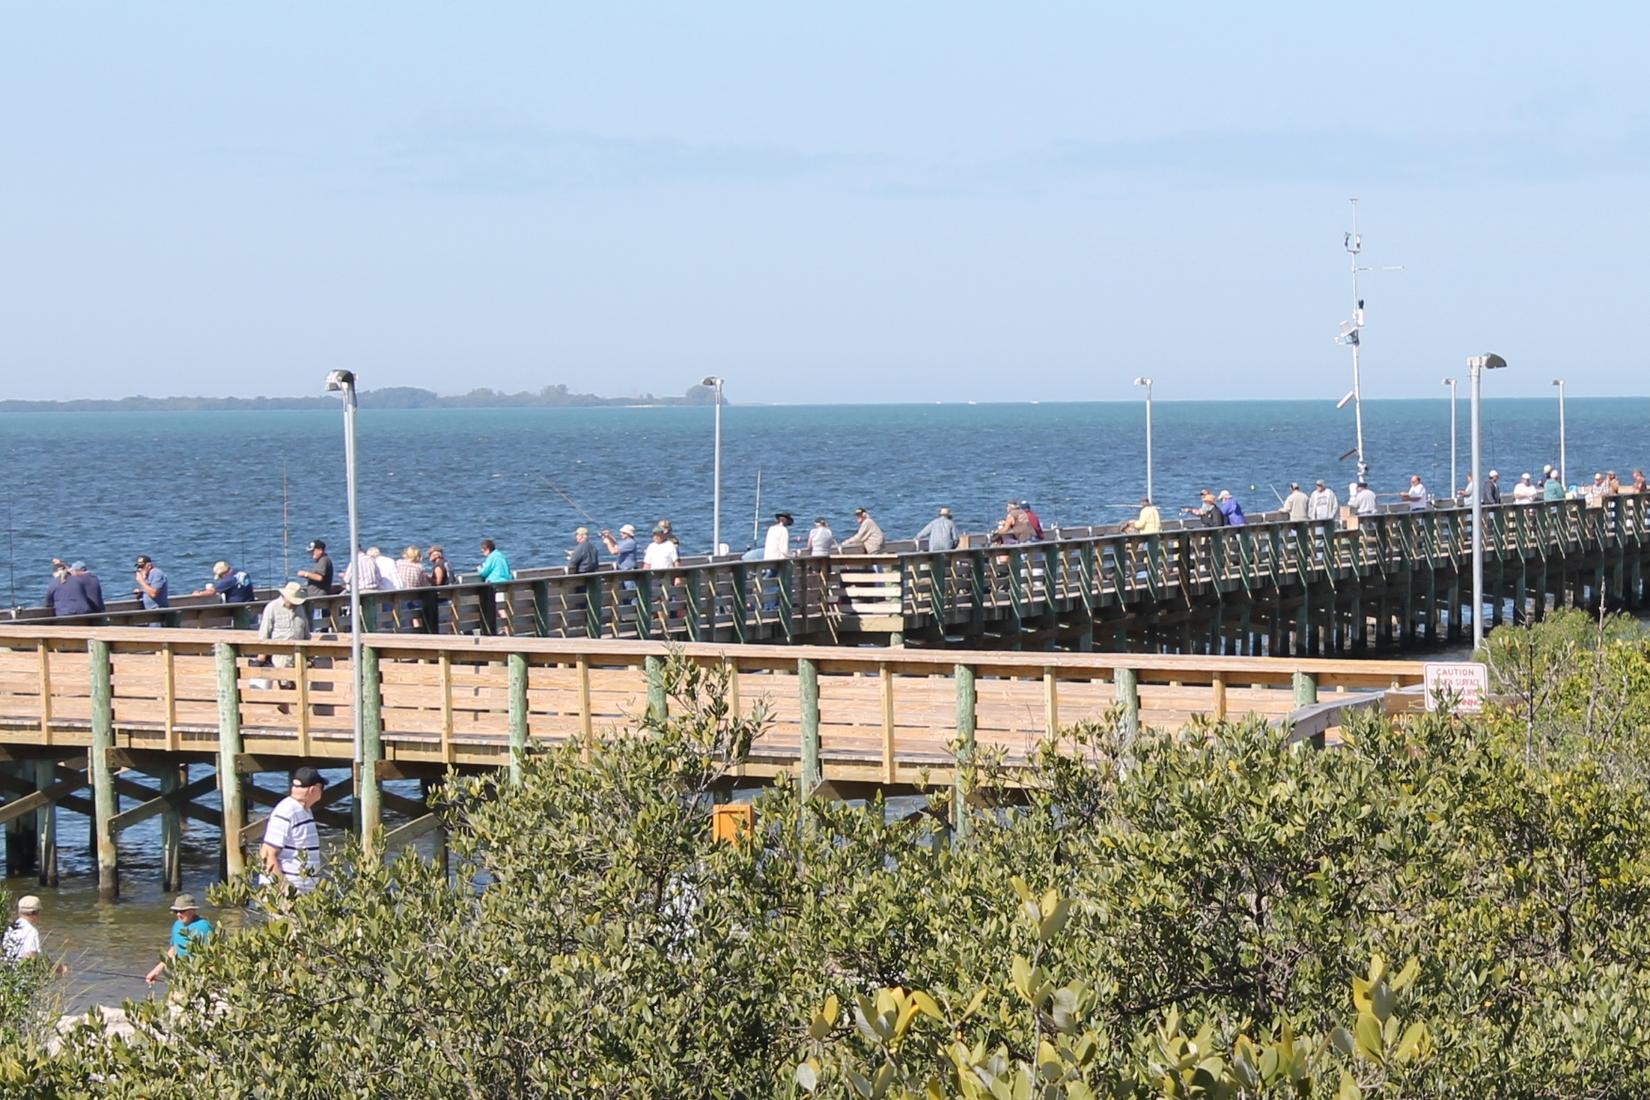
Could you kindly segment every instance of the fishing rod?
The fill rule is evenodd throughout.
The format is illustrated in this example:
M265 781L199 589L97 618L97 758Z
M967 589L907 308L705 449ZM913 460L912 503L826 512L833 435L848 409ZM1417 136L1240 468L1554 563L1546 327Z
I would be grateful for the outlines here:
M8 561L10 576L10 602L13 609L19 607L16 592L13 513L13 491L8 487L7 498L7 525L8 547Z
M599 526L601 522L583 508L566 493L547 477L543 480L552 490L564 500L577 512L592 524Z
M753 532L752 541L754 545L760 538L761 494L762 484L762 470L759 466L756 481L756 488L755 509L753 515Z

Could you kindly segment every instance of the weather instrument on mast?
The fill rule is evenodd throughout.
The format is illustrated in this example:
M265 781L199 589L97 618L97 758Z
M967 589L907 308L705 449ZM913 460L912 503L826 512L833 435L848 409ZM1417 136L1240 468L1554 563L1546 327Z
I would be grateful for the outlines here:
M1341 456L1342 460L1355 454L1357 458L1357 481L1366 481L1369 469L1365 453L1361 399L1361 369L1360 360L1361 332L1365 325L1364 300L1359 293L1359 273L1377 270L1403 270L1401 265L1376 268L1359 265L1359 257L1362 251L1361 236L1357 227L1358 198L1351 198L1352 212L1352 229L1343 235L1343 246L1351 258L1350 263L1354 307L1351 321L1341 321L1335 343L1351 347L1352 358L1352 388L1337 404L1337 408L1344 408L1348 402L1353 403L1355 422L1355 447Z

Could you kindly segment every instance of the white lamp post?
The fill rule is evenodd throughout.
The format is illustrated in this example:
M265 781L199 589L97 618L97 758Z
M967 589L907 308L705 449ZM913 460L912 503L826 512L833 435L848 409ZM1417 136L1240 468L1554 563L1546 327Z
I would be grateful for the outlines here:
M1148 377L1136 377L1134 384L1145 387L1145 429L1146 497L1155 503L1155 496L1153 491L1152 426L1152 379Z
M1471 473L1474 490L1471 495L1472 521L1472 541L1473 643L1475 651L1482 647L1484 639L1482 620L1483 603L1483 581L1482 494L1478 489L1481 480L1480 413L1482 372L1486 370L1503 369L1508 365L1501 356L1490 353L1467 359L1471 382Z
M713 476L713 557L721 552L720 527L721 500L720 495L721 469L721 414L724 378L716 376L708 376L701 380L701 385L713 388L715 401Z
M356 428L357 394L356 377L352 371L336 370L329 373L326 380L326 391L338 394L343 402L348 519L350 543L349 568L359 569L360 547L357 495ZM353 730L353 748L352 761L358 777L362 764L363 718L361 703L363 692L360 593L360 576L350 577L349 592L352 682L351 703ZM377 785L371 781L360 784L363 820L374 820L377 814L369 815L368 803L377 800Z
M1565 379L1554 379L1552 384L1558 389L1559 435L1559 449L1560 453L1559 470L1559 481L1568 490L1565 424Z
M1457 379L1453 377L1445 377L1441 383L1450 389L1450 490L1452 498L1459 487L1457 480L1457 457L1458 453L1457 432Z

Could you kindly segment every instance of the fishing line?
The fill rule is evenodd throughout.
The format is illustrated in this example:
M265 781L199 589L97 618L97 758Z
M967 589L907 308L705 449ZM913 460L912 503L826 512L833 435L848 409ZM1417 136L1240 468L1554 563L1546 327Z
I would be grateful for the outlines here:
M552 490L560 496L577 512L591 523L599 525L600 521L579 505L565 492L545 476L544 481Z

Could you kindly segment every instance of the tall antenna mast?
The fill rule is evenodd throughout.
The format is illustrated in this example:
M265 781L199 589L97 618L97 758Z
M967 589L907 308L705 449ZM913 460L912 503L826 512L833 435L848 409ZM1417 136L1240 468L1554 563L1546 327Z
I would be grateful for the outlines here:
M1355 453L1357 460L1357 481L1366 482L1369 470L1365 450L1361 401L1360 336L1365 324L1365 309L1359 286L1359 273L1375 270L1403 270L1401 265L1374 268L1360 265L1359 259L1362 248L1358 224L1358 198L1349 199L1352 209L1352 229L1344 235L1343 245L1350 257L1353 309L1351 321L1342 321L1336 342L1350 347L1352 356L1352 390L1338 402L1341 408L1349 401L1354 405L1355 423L1355 449L1343 458Z

